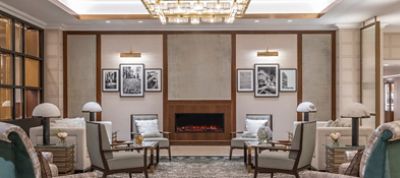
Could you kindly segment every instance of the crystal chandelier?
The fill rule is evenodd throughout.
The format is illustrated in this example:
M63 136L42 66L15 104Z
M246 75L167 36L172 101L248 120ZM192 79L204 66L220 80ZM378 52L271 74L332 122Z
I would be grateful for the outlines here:
M176 24L187 23L195 24L206 23L233 23L236 17L240 17L244 15L247 8L249 4L250 0L142 0L142 1L149 13L155 17L159 18L162 24L172 23Z

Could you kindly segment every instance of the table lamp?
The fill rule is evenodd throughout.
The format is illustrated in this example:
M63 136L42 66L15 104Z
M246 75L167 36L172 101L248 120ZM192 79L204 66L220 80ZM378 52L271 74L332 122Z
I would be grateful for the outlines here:
M370 117L370 111L369 113L366 107L366 106L360 103L353 103L346 107L345 107L344 111L341 117L344 118L352 118L352 146L359 146L359 119L368 118Z
M49 145L50 143L50 118L56 118L61 116L60 111L56 105L49 103L43 103L38 105L33 109L32 116L35 117L42 118L41 121L43 128L43 145Z
M95 113L100 112L102 112L102 107L96 102L88 102L84 104L82 108L82 112L89 112L90 114L90 121L94 121L96 120L95 117Z
M312 112L316 112L317 110L316 106L313 103L309 102L305 101L307 102L303 102L299 104L297 108L297 112L304 113L304 117L303 121L309 121L309 113Z

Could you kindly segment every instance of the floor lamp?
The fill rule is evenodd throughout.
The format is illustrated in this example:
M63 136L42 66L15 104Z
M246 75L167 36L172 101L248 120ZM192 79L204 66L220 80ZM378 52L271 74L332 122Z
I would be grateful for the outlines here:
M304 113L304 117L303 121L309 121L309 115L310 111L312 113L317 111L317 109L315 105L313 103L309 102L303 102L299 104L297 108L297 112Z
M344 118L352 118L352 146L357 147L355 146L359 146L359 120L364 118L368 118L370 117L370 113L367 109L366 106L360 103L352 103L352 104L346 107L341 117Z
M36 106L33 111L32 114L33 117L41 118L41 122L43 127L43 145L49 145L50 143L50 118L57 118L61 116L60 111L56 105L49 103L43 103Z
M82 112L86 112L90 113L90 117L89 120L92 121L96 121L95 114L95 113L100 112L102 112L102 107L96 102L88 102L84 104L82 108Z

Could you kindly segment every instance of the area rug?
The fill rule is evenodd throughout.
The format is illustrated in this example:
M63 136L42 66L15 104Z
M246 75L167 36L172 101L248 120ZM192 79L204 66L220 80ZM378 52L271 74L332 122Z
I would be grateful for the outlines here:
M156 168L154 172L149 174L149 178L252 178L254 173L248 173L245 167L242 159L238 158L234 158L230 161L228 157L216 156L178 156L173 158L171 162L166 158L162 157L159 164ZM129 178L129 174L117 174L108 176L108 178ZM294 178L294 176L283 174L276 174L273 178ZM270 178L270 174L259 174L258 178ZM135 178L140 178L144 177L144 173L131 175Z

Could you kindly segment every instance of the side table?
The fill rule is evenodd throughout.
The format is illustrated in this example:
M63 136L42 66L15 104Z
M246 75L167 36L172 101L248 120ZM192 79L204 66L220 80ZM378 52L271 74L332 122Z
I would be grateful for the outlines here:
M34 147L37 151L44 152L51 152L53 155L53 162L57 167L60 175L66 175L73 174L74 172L74 145L67 145L63 146L59 145L38 145Z
M334 173L338 173L339 166L344 163L347 162L346 155L346 151L357 150L362 150L366 147L365 146L361 146L341 145L326 145L326 170L329 172Z

